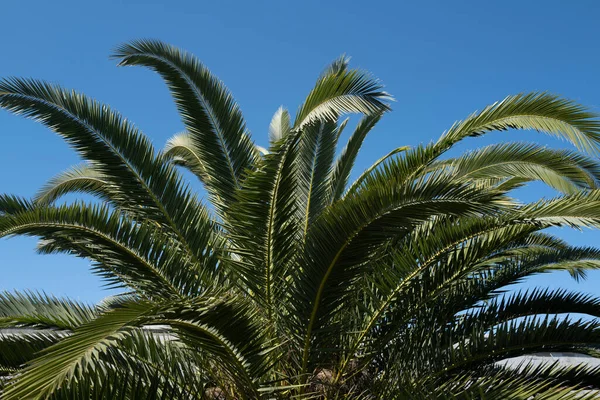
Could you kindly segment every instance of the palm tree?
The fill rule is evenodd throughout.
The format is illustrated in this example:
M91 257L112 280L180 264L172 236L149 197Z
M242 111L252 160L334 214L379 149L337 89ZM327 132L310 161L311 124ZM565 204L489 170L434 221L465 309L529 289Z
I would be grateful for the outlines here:
M519 398L573 398L600 386L600 371L589 367L521 366L518 371L504 367L499 360L542 351L567 351L598 356L599 332L600 300L573 291L537 289L506 293L506 287L529 276L559 270L570 272L576 280L600 265L600 249L572 246L544 231L550 226L593 227L600 226L600 164L595 156L600 148L600 119L577 104L546 93L519 94L495 103L457 123L429 145L395 148L351 182L353 164L366 136L389 108L390 97L370 74L349 67L347 58L336 59L322 74L293 119L283 107L276 112L269 127L270 145L266 150L253 144L239 108L226 88L193 56L158 41L136 41L118 48L113 56L124 66L141 65L158 72L167 83L185 126L185 132L172 137L163 151L155 150L146 136L114 110L83 95L36 80L10 79L0 82L0 108L37 120L61 136L86 162L54 177L33 200L6 194L0 197L0 236L28 235L39 237L39 253L67 253L90 260L92 271L123 292L93 306L34 292L6 292L0 295L2 398L187 399L362 398L366 399ZM443 155L463 139L508 129L536 130L568 140L579 150L558 150L527 143L497 143L451 159ZM562 193L557 197L526 204L509 197L513 190L531 181L541 181ZM210 205L205 205L184 180L177 166L187 168L203 183ZM362 115L338 157L335 150L347 123L346 114ZM63 195L74 192L94 195L99 201L56 203ZM584 319L569 318L568 313L588 314Z

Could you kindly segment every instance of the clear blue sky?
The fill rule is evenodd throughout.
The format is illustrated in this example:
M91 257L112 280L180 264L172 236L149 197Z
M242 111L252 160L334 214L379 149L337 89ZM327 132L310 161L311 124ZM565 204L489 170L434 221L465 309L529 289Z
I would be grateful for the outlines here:
M511 93L541 89L567 96L600 111L600 54L597 43L600 36L600 1L562 1L370 1L238 1L44 1L36 0L25 2L2 2L0 76L20 76L41 78L76 89L113 106L137 124L159 147L182 127L165 86L155 74L140 68L118 68L106 57L117 44L136 38L158 38L192 51L227 84L240 104L257 143L265 145L270 117L281 104L294 111L323 67L342 52L352 56L352 64L372 71L395 97L394 111L383 120L366 143L356 168L362 169L394 147L433 140L455 120ZM0 192L30 196L53 175L79 161L76 156L57 136L33 122L0 111ZM32 288L87 301L96 301L107 295L99 280L89 272L87 262L63 255L39 256L34 251L35 239L16 238L0 240L0 290ZM600 295L600 273L591 273L588 281L576 285L561 273L536 278L527 285L575 288ZM537 134L512 132L470 141L470 147L507 139L543 142L556 147L567 145ZM559 234L576 244L599 245L600 232L588 231L581 233L560 230ZM553 195L551 191L539 186L521 193L526 200Z

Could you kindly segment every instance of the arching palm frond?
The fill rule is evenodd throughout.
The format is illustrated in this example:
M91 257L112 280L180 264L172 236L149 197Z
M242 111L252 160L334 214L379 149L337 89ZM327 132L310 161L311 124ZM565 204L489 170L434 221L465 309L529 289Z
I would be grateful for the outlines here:
M210 178L207 174L206 169L202 160L201 150L194 142L193 137L188 133L181 133L176 135L175 135L169 139L164 149L165 157L173 161L176 165L180 165L186 167L197 176L199 177L202 182L207 182Z
M485 147L457 158L444 160L432 164L429 169L447 168L463 178L469 180L498 178L502 179L511 178L533 179L541 181L553 188L567 194L574 194L581 190L597 188L600 176L600 170L597 161L571 151L547 149L533 144L509 143Z
M122 329L129 324L133 324L151 308L151 303L123 303L121 307L107 312L95 319L77 328L73 334L47 349L43 355L37 358L25 369L20 378L14 385L9 386L3 394L6 399L15 399L34 396L41 397L47 396L60 387L63 382L72 380L78 373L82 373L85 369L86 360L126 333Z
M388 103L391 98L389 94L383 91L382 85L375 79L365 72L354 69L347 69L346 65L335 61L330 68L326 69L297 112L293 128L300 130L312 123L322 121L336 121L340 115L350 113L375 114L389 109Z
M220 81L211 74L209 70L191 55L159 41L137 41L121 46L114 52L113 57L120 60L119 65L126 66L144 66L152 69L161 75L168 85L192 141L199 152L206 174L198 177L203 178L208 191L215 196L214 200L220 199L214 206L225 209L229 202L233 201L235 188L239 188L246 169L252 166L258 157L258 153L247 132L242 114L230 93Z
M45 186L40 189L35 197L35 201L39 203L46 204L52 203L64 195L71 193L82 193L91 194L103 200L111 202L115 204L122 204L126 207L125 199L119 198L118 186L111 184L110 178L102 173L99 169L95 168L91 165L83 164L71 168L52 178Z
M383 114L373 114L363 118L355 129L338 159L336 161L334 169L332 172L331 181L333 194L332 199L334 201L338 200L342 195L348 183L349 177L363 142L367 135L375 125L381 118Z

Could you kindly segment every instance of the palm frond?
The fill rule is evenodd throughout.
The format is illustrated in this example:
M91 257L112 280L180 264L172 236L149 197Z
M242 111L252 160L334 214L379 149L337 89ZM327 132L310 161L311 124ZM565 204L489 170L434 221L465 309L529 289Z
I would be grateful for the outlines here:
M119 338L127 334L124 328L129 325L136 324L139 319L151 309L151 304L138 302L124 304L119 308L107 312L95 319L77 328L73 335L48 348L41 356L32 361L30 365L24 369L14 384L8 386L3 394L4 399L37 398L42 398L50 394L55 390L73 379L85 369L87 360L93 357Z
M108 177L100 171L92 166L87 164L75 166L65 171L54 177L43 187L39 190L34 199L36 203L49 204L66 194L73 193L82 193L91 194L108 201L112 201L119 205L118 190L116 186L111 184Z
M401 177L394 180L405 184L411 179L416 179L422 174L427 172L427 167L455 144L468 137L479 136L492 131L511 129L532 129L568 140L579 148L595 153L600 141L600 122L596 115L573 102L554 96L542 93L532 93L524 95L510 96L502 101L489 106L479 113L475 113L463 121L454 124L451 129L444 133L436 143L425 146L419 146L405 153L404 157L383 164L361 180L360 186L353 189L358 191L360 187L371 184L382 184L385 176L389 175ZM380 169L384 170L387 174L379 174ZM534 175L531 179L537 179Z
M560 319L555 317L542 319L534 318L527 318L502 324L496 327L492 333L486 334L486 330L477 330L470 333L468 337L458 341L456 345L448 350L448 364L436 374L445 374L455 371L472 369L476 364L490 364L508 358L543 351L572 351L577 352L577 347L595 346L598 342L599 331L597 322L584 322L580 320Z
M491 329L495 326L514 319L538 315L559 314L585 314L591 317L600 318L600 299L577 292L568 292L567 290L530 289L504 295L475 308L471 312L457 317L455 332L469 332L475 329Z
M584 189L597 188L600 176L600 165L594 160L575 152L563 150L553 150L533 144L511 143L503 143L482 148L457 158L445 160L433 163L427 170L434 170L440 168L447 168L455 173L462 179L519 178L531 180L539 180L564 193L573 194Z
M0 335L0 367L2 371L0 374L3 378L7 378L16 374L29 362L37 356L40 352L56 343L66 335L59 332L48 330L20 329L3 329Z
M29 200L19 196L4 194L0 194L0 216L17 213L29 210L34 207L33 203Z
M476 112L464 120L456 123L441 137L437 145L450 146L467 137L476 136L492 131L511 129L530 129L549 134L568 141L575 145L578 149L592 153L597 153L600 140L600 124L597 119L597 115L588 111L583 107L571 101L546 93L533 92L508 97L487 107L480 112Z
M355 129L338 159L337 159L331 176L333 197L332 195L332 202L340 199L343 194L349 179L354 163L362 145L367 135L381 118L383 114L373 114L368 116L363 117Z
M539 289L514 292L514 284L537 274L566 270L576 280L585 279L588 270L600 269L600 248L573 246L545 231L550 227L600 228L600 164L593 155L600 153L600 117L574 102L541 92L510 96L453 125L436 143L396 148L369 167L348 187L351 172L366 136L389 108L390 98L380 82L364 71L350 68L348 56L341 56L326 67L293 119L282 106L271 119L268 150L253 144L240 110L225 86L194 56L157 40L141 40L122 45L114 54L120 65L149 67L166 80L186 130L172 137L163 151L155 151L149 139L116 111L79 93L39 81L20 79L0 80L0 108L34 119L60 135L85 162L53 177L33 200L0 194L0 237L27 235L39 238L38 253L64 253L85 258L108 285L128 289L93 306L36 292L0 292L0 389L3 398L90 399L376 399L577 399L596 396L600 387L600 368L518 365L505 360L545 351L569 352L600 359L600 300L574 291ZM445 159L441 156L464 139L507 129L534 130L570 141L578 151L550 149L536 144L500 143ZM555 198L523 204L510 196L519 195L514 189L538 180L563 193ZM211 204L205 207L177 167L187 168L202 181ZM335 150L349 119L342 115L358 113L361 118L338 158ZM67 194L93 195L92 202L55 201ZM584 320L572 320L572 314L584 314Z
M504 203L503 199L492 200L489 193L479 193L471 187L456 185L442 175L435 179L429 179L413 186L399 188L387 185L382 187L372 188L369 194L347 197L342 201L337 203L311 227L305 253L311 259L310 268L306 267L297 278L298 292L294 294L295 312L301 319L309 321L305 337L304 367L306 367L313 331L326 322L330 313L338 307L346 298L344 294L359 271L358 266L364 266L373 250L391 237L400 233L420 222L424 222L437 215L473 215L484 211L486 207L501 207Z
M35 236L45 240L42 248L44 252L66 252L90 259L95 261L94 269L111 282L123 284L136 288L143 288L150 293L172 296L186 292L197 292L202 279L189 279L195 275L199 277L215 274L216 256L206 257L203 265L195 265L193 257L182 255L180 245L154 225L136 223L124 217L117 211L111 211L107 206L74 204L57 207L40 207L21 213L0 217L0 237L21 234ZM200 232L206 236L202 240L210 240L211 230L205 230Z
M291 121L290 116L288 111L282 107L280 107L273 116L269 128L269 139L271 144L275 143L286 137L289 133L291 129Z
M79 326L92 320L99 314L96 308L68 299L62 299L51 296L44 293L28 292L4 292L0 294L0 326L7 327L27 327L66 330L72 330Z
M108 107L79 94L40 81L16 79L0 81L0 107L42 122L63 137L85 159L93 163L97 170L111 178L114 183L119 185L121 195L126 196L126 202L117 205L144 219L152 219L173 232L188 253L192 255L199 261L210 245L205 242L203 246L197 239L197 228L212 224L204 207L183 183L181 178L167 162L156 155L148 139L117 113Z
M299 220L302 221L302 236L305 237L308 227L320 214L329 202L331 191L330 176L337 143L337 124L333 122L318 122L305 127L300 138L298 153L297 169L298 205Z
M187 131L201 154L199 154L210 182L204 181L208 192L215 196L216 205L219 209L227 206L234 198L234 189L239 188L245 172L255 163L259 156L258 152L248 134L241 111L226 87L195 57L176 48L159 41L151 40L138 40L118 47L112 57L119 59L120 66L145 66L159 73L166 82L171 91Z
M298 111L293 125L294 129L302 130L306 125L321 121L335 121L341 114L358 113L368 115L381 112L389 109L388 102L392 99L390 95L383 91L382 85L368 74L362 71L354 69L340 68L340 62L334 62L334 66L327 69L317 82Z
M336 59L331 62L323 71L320 77L325 77L331 75L337 75L342 74L347 71L351 58L345 54L342 54Z
M283 284L284 272L295 262L294 257L299 221L295 219L297 202L295 189L294 170L298 152L299 133L295 132L271 146L270 150L256 170L252 171L244 183L244 187L238 193L239 199L234 211L230 213L225 223L227 229L231 234L232 243L230 249L237 257L229 262L239 271L240 277L254 294L267 303L267 314L272 314L275 301L275 291L278 286Z
M201 151L194 142L192 136L188 133L182 133L175 135L169 139L163 151L166 158L173 161L177 165L184 166L197 176L203 182L207 182L210 178L207 174L201 158Z
M155 322L159 324L169 324L180 339L190 347L205 350L213 357L219 360L222 365L229 373L229 377L238 387L239 393L244 393L249 397L258 397L258 387L254 377L263 375L271 362L270 352L263 339L270 332L262 327L262 321L256 309L251 305L238 299L230 299L206 298L181 306L176 306L162 314L162 318Z
M205 385L210 385L210 379L207 374L211 364L201 355L187 348L180 342L143 329L133 330L125 337L106 349L106 351L95 356L88 366L88 372L63 386L55 393L53 398L71 398L90 397L96 399L110 399L114 397L126 399L144 398L151 399L179 399L202 398Z
M369 177L372 172L381 165L388 161L391 158L398 154L409 150L411 148L408 146L403 146L395 149L379 159L372 165L363 172L350 186L347 190L345 194L350 194L355 192L360 187L367 177Z

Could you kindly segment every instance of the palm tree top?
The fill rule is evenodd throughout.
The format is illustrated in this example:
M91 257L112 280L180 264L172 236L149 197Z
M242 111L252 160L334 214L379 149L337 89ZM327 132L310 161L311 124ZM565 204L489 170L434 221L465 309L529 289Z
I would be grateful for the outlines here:
M0 108L38 121L63 138L84 161L54 177L31 199L7 194L0 196L0 237L27 235L39 238L39 253L65 253L90 260L92 272L124 291L93 307L36 292L0 294L0 364L3 398L241 399L306 398L421 399L528 398L534 394L560 399L576 398L582 389L598 389L598 370L592 366L527 365L519 369L507 368L505 360L539 352L567 352L598 357L600 300L580 293L540 288L508 293L509 286L533 275L566 270L576 279L584 279L588 270L600 267L600 249L573 246L545 231L556 226L597 228L600 224L600 121L598 115L572 101L542 91L509 96L456 122L434 142L410 147L398 143L352 181L354 164L367 135L390 110L391 97L370 73L351 67L349 56L340 56L323 71L294 116L283 107L276 111L268 128L269 147L255 145L241 111L228 89L193 55L157 40L137 40L118 47L112 56L120 66L144 66L156 72L166 81L185 128L158 151L140 130L111 107L76 92L38 80L13 78L0 81ZM547 148L536 143L502 142L450 157L445 154L464 139L510 129L531 130L565 139L573 150ZM557 197L524 204L512 198L513 190L536 180L558 191ZM179 168L188 169L206 188L208 206L183 177ZM59 202L66 194L89 194L99 201ZM360 115L357 125L349 128L347 115ZM349 129L353 128L341 152L335 151ZM587 314L583 321L563 314Z

